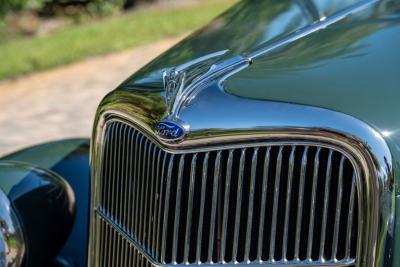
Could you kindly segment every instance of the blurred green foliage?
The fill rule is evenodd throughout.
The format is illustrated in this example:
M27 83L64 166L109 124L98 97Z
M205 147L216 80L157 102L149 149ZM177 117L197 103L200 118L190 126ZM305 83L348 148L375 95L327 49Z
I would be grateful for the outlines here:
M142 9L117 16L112 16L99 20L93 20L86 23L71 25L48 35L34 38L21 38L0 42L0 79L11 78L23 74L73 62L87 57L134 47L156 41L166 37L182 35L200 27L220 13L233 5L237 0L202 0L196 4L179 7L171 7L160 9Z
M64 13L63 11L72 7L76 7L76 10L85 11L89 12L91 14L98 14L102 15L111 13L114 9L127 9L133 7L138 4L144 2L154 2L157 0L0 0L0 18L8 14L26 10L33 10L39 13L43 13L47 15L53 15L58 12Z
M0 16L3 16L11 12L22 11L20 10L35 8L39 8L43 6L45 1L46 0L1 0L0 3Z

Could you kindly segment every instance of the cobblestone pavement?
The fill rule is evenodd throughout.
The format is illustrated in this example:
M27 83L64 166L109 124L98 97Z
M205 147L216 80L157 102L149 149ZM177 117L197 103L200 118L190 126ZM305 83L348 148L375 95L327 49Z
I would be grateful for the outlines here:
M0 83L0 156L30 145L70 137L90 137L92 125L96 108L103 97L136 70L181 39L182 38L170 38L157 43L114 54L93 58L71 65L40 73L29 75L19 79Z

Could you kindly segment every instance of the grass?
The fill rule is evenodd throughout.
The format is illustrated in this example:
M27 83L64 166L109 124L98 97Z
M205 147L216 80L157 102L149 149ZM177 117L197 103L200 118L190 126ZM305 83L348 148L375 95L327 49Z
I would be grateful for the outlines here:
M35 71L43 70L77 61L84 58L107 53L137 46L160 40L165 37L180 35L198 28L232 5L236 1L230 0L207 0L195 5L165 9L159 9L139 10L126 14L90 22L86 24L71 26L47 36L28 39L18 39L7 42L0 43L0 79L12 78L17 76Z

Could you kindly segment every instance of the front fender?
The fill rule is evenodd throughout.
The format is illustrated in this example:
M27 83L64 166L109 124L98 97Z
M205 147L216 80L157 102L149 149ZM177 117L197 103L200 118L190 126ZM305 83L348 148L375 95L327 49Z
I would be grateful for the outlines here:
M86 266L87 258L88 231L89 217L90 185L89 156L89 139L68 139L64 140L46 143L27 148L0 158L0 160L16 161L29 163L54 172L66 180L70 185L74 192L76 200L76 216L72 231L65 245L60 254L60 256L68 261L74 262L74 266L82 267Z

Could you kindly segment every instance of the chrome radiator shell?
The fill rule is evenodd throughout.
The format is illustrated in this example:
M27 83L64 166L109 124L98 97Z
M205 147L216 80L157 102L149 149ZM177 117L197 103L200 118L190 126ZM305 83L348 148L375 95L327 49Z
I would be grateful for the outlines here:
M264 126L248 126L256 120L259 122L263 120L258 117L254 120L242 122L243 127L220 127L224 129L209 130L201 127L204 123L197 124L193 123L189 135L179 144L169 144L159 140L153 129L154 122L159 120L155 117L150 116L146 110L132 110L133 96L127 94L126 100L116 103L106 104L100 108L97 119L92 149L92 166L93 176L91 238L89 253L89 266L97 266L93 260L97 257L95 253L97 244L98 230L96 219L96 207L99 202L97 191L99 172L101 168L101 155L104 142L104 133L107 123L116 120L133 125L164 151L172 154L213 151L223 149L239 149L245 147L265 146L266 143L288 145L297 143L310 144L318 144L338 150L349 158L359 174L356 182L359 199L358 209L363 211L360 216L359 238L355 263L344 263L344 265L353 264L357 266L378 266L378 261L386 258L381 256L386 251L380 240L385 240L386 236L391 235L391 228L393 209L391 202L393 195L391 180L391 156L386 144L377 132L358 120L342 114L317 108L288 104L249 100L255 109L265 107L271 118L278 116L282 117L278 110L286 109L287 113L282 121L265 119ZM227 116L234 116L243 109L239 108L237 112L218 114L222 116L214 123L220 123L225 120ZM159 266L163 264L145 255L143 259L148 259L150 266ZM320 266L314 263L298 262L298 266L307 265ZM194 122L190 114L183 117L185 121ZM326 122L319 118L330 117L329 128ZM275 262L269 265L276 266L285 265L285 263ZM251 262L245 265L260 265L260 263ZM341 266L340 261L335 264ZM298 120L300 113L301 121Z

